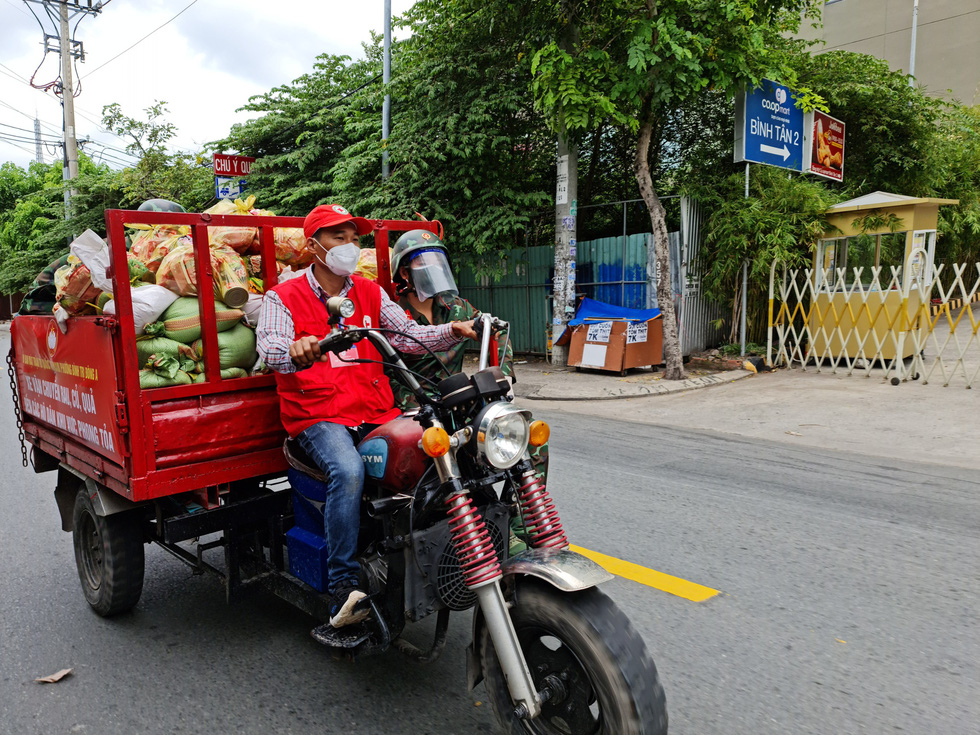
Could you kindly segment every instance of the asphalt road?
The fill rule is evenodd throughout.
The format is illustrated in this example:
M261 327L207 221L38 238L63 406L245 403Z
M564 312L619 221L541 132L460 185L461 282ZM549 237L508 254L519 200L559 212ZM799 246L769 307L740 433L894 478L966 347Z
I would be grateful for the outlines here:
M980 716L980 638L977 633L980 489L971 471L765 443L725 435L595 419L583 415L538 412L553 424L551 486L573 543L722 590L720 595L698 604L619 578L605 589L627 611L657 661L667 692L672 732L702 735L784 733L975 733ZM227 733L462 734L496 731L482 689L465 691L463 650L468 642L468 618L454 618L444 658L429 667L416 666L393 654L352 664L336 661L307 635L313 621L282 602L258 593L229 608L217 581L191 575L188 569L155 546L148 547L145 592L134 613L107 621L90 612L78 587L70 536L61 531L51 490L54 476L21 469L6 380L0 394L0 440L9 449L0 456L0 704L0 732L5 735ZM39 686L33 679L72 667L74 675L56 684ZM430 629L425 626L411 635L422 643Z

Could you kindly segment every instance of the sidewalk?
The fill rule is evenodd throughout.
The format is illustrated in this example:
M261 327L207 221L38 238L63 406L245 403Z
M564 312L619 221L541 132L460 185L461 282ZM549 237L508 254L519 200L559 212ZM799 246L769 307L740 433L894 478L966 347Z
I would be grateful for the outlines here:
M951 465L980 470L980 392L954 386L944 388L939 380L924 386L921 381L909 381L893 387L878 370L869 377L792 369L758 374L743 371L697 374L684 381L664 381L661 374L638 369L625 377L597 371L581 372L555 368L543 362L530 361L516 366L518 377L514 393L523 406L533 411L543 409L687 429L706 430L806 447L856 452L867 455Z
M518 377L513 389L516 397L531 400L570 401L587 401L617 399L670 394L724 384L748 377L753 374L743 370L723 372L713 372L705 370L688 370L688 379L681 381L664 380L662 371L653 372L648 368L630 370L626 376L595 370L578 371L574 368L558 368L539 360L520 361L515 367Z

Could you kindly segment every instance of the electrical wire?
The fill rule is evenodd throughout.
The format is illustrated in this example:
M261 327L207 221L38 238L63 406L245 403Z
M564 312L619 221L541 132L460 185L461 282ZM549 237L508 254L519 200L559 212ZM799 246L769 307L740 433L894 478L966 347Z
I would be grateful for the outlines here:
M133 44L118 54L86 74L84 78L87 78L121 56L128 52L181 15L199 1L193 0L174 16L160 26L156 28Z

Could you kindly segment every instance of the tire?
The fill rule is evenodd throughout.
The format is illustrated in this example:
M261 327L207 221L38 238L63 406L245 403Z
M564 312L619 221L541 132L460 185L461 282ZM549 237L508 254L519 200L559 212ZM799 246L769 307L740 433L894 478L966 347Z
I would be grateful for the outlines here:
M595 588L575 593L564 593L544 584L531 581L518 585L517 604L511 608L511 617L536 687L540 691L549 675L561 677L566 690L561 700L544 702L541 715L533 720L522 720L517 717L488 631L484 627L480 645L484 679L489 701L504 732L514 735L666 735L668 728L665 694L652 659L643 641L626 616L605 594Z
M131 610L141 598L144 574L144 548L139 515L129 512L108 516L98 516L86 490L82 488L76 496L73 517L73 541L76 564L83 592L87 601L96 613L105 618Z

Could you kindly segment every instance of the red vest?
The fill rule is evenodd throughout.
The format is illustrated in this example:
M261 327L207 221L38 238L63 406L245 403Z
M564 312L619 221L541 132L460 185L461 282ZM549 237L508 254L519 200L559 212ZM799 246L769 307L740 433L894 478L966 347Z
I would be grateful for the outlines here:
M342 356L346 359L372 359L378 363L343 363L333 355L328 362L317 361L311 367L292 373L276 373L283 425L290 437L294 437L313 424L323 421L349 426L357 426L363 423L383 423L398 416L389 382L380 363L381 355L365 338ZM277 285L273 288L291 315L294 326L293 341L309 334L322 339L330 331L328 313L324 304L314 292L305 275ZM355 304L354 316L342 320L347 327L380 327L381 289L375 282L352 275L353 287L347 295Z

